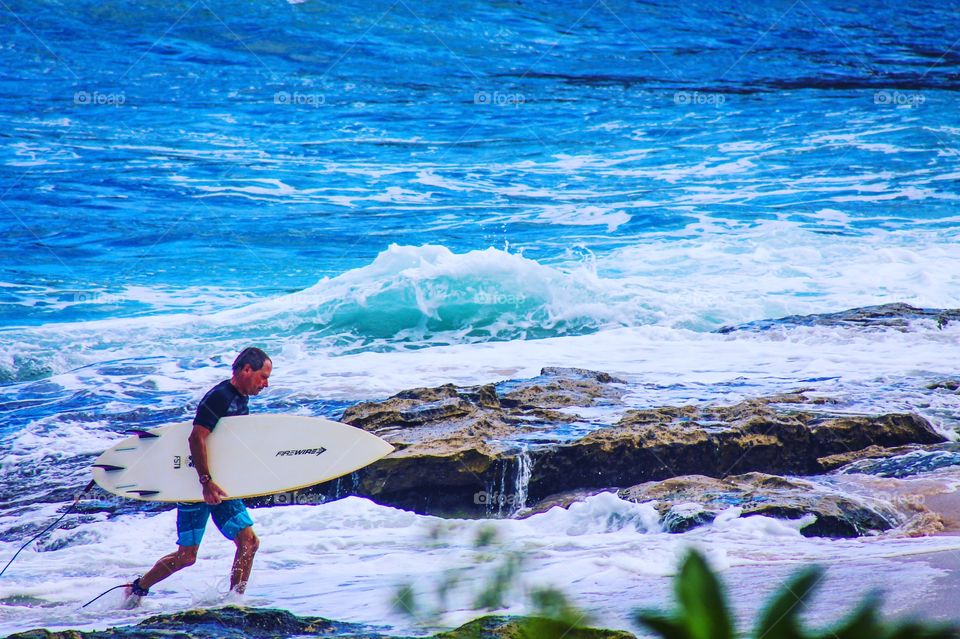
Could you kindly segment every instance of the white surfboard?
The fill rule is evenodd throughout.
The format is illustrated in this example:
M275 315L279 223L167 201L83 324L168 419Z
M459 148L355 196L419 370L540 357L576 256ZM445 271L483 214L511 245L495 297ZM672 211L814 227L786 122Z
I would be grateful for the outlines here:
M351 473L385 456L393 450L392 446L375 435L348 425L317 417L270 414L223 417L206 440L208 461L211 476L230 498L253 497L300 489ZM196 469L192 465L188 439L193 426L190 421L147 430L135 430L135 435L120 442L99 456L93 466L93 478L101 488L116 495L148 501L175 502L199 502L204 500Z

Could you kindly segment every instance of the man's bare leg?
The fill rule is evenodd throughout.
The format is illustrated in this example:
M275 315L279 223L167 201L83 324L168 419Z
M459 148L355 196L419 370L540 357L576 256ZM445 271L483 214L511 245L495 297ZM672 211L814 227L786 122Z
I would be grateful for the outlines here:
M230 589L242 595L245 590L252 568L254 556L259 546L259 540L252 527L248 526L239 532L234 540L237 548L231 572L231 578Z
M196 560L199 546L179 546L176 551L165 556L156 562L154 566L137 581L141 588L147 589L178 571L194 564Z

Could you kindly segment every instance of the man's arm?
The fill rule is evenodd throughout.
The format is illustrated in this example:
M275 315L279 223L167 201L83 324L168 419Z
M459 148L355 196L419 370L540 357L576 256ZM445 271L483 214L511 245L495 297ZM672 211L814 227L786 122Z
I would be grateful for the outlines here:
M193 464L199 476L210 476L207 456L206 439L211 431L207 428L199 424L194 424L193 428L188 440ZM211 479L202 485L204 502L211 505L218 505L228 495Z

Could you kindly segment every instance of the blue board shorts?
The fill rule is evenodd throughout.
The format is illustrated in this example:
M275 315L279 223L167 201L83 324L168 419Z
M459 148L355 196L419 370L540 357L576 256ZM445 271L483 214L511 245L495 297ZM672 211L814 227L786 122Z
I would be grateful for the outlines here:
M178 546L195 546L199 545L203 537L208 519L212 515L215 524L222 534L229 540L234 540L239 532L245 528L253 525L253 521L241 499L234 499L224 501L217 505L212 506L205 503L177 503L177 518Z

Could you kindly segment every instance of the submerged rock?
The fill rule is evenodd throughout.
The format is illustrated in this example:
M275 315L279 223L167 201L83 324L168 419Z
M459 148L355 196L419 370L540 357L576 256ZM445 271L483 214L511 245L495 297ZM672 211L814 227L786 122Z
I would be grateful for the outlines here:
M576 488L603 488L632 486L639 483L692 474L720 477L747 472L806 475L824 472L819 458L876 445L887 447L916 443L931 444L945 441L926 420L914 414L892 414L876 416L830 416L808 412L783 410L781 404L804 401L802 392L788 396L751 400L725 407L679 407L629 412L613 427L598 430L570 444L542 452L534 457L534 470L530 478L529 496L534 499Z
M945 390L960 393L960 379L942 379L927 385L926 388L930 390Z
M918 445L910 445L890 448L876 445L871 445L863 449L843 452L823 457L818 460L824 472L840 469L857 461L888 458L903 455L921 449Z
M953 441L939 445L925 448L909 447L888 450L889 454L876 454L853 460L839 469L838 473L849 474L856 473L883 477L904 478L935 471L939 469L960 466L960 444Z
M317 617L300 617L285 610L245 608L231 606L217 609L200 609L151 617L134 626L115 627L106 630L85 632L70 630L52 632L43 628L9 635L9 639L257 639L297 637L309 638L336 637L343 639L405 639L391 635L379 634L360 624L348 624ZM454 630L433 635L433 639L519 639L526 636L522 631L526 624L535 622L548 631L552 625L561 631L556 635L569 639L634 639L634 635L623 631L582 628L570 629L557 622L525 618L488 616L470 622Z
M685 502L670 506L665 512L661 512L661 519L660 524L664 531L672 533L682 533L713 522L718 514L717 510L709 510L700 504Z
M749 473L720 479L694 475L647 483L620 490L618 494L623 499L639 503L652 502L661 515L661 524L667 532L682 532L710 522L721 512L732 507L740 508L742 517L758 515L794 520L813 514L817 520L800 529L804 536L847 538L890 529L902 523L905 519L885 503L877 500L858 499L829 489L809 481L757 473Z
M338 622L318 617L300 617L288 611L279 609L260 609L229 606L215 609L198 609L151 617L134 626L122 626L99 631L84 632L69 630L52 632L44 629L32 630L11 635L9 639L247 639L298 637L338 637L353 639L385 639L391 636L373 632L364 625Z
M892 328L905 330L913 320L927 320L942 328L951 322L960 320L960 309L923 309L900 303L892 303L881 305L857 308L834 313L799 316L791 316L775 319L767 319L719 328L716 332L725 334L742 331L760 331L778 328L787 328L799 326L825 326L829 327L846 326L864 328Z
M531 639L531 637L554 637L565 639L636 639L635 635L625 631L578 627L572 628L563 623L547 619L488 616L470 622L455 630L435 635L433 639ZM539 633L534 635L530 630Z

